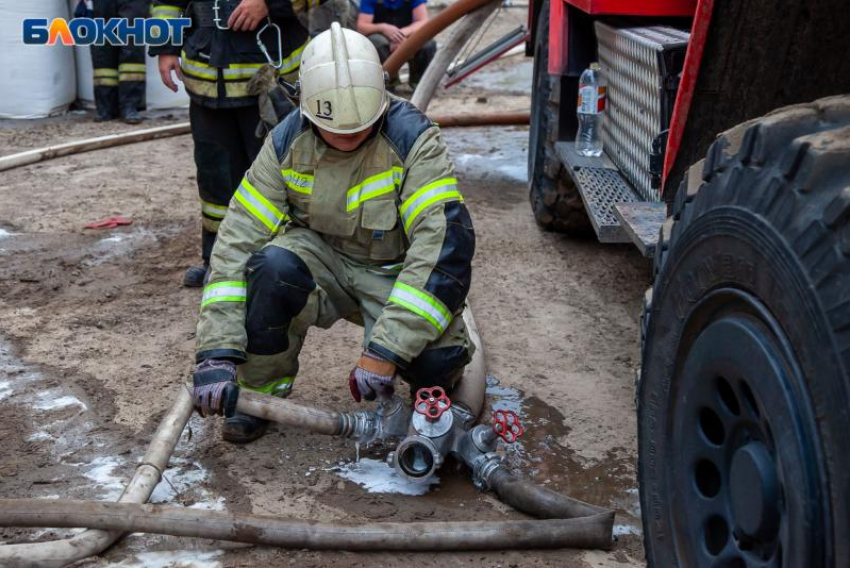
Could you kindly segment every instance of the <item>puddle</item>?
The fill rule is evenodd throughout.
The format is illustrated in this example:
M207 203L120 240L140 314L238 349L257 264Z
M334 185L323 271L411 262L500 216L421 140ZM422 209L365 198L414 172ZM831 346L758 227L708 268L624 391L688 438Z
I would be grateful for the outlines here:
M417 496L425 495L429 490L431 485L439 483L439 477L426 484L414 483L399 476L394 469L385 462L369 458L363 458L358 462L354 462L329 469L343 478L359 485L371 493L390 493Z
M170 567L191 568L210 568L223 566L221 562L215 559L225 553L221 550L203 552L188 550L174 551L148 552L135 554L131 557L116 563L109 563L104 566L128 568L166 568Z
M524 473L543 485L551 485L568 495L592 503L617 509L618 535L642 535L639 501L632 458L624 451L611 451L603 460L588 460L579 456L576 451L568 446L569 426L564 424L564 416L559 410L534 397L525 398L520 390L513 387L502 385L496 377L487 376L486 402L493 411L501 409L516 412L522 422L525 433L514 445L504 446L506 463L513 469Z
M220 511L224 510L226 501L223 496L214 496L203 487L203 483L209 479L209 472L198 463L173 456L168 462L172 466L163 473L163 478L155 488L149 501L155 504L181 504L190 508Z
M44 394L43 399L32 406L39 410L51 410L74 405L80 406L84 412L88 407L80 400L73 396L59 396L54 398L53 393L48 392Z
M85 471L84 475L98 486L103 500L115 501L119 498L128 480L114 474L115 470L119 468L124 469L125 463L114 457L110 456L102 456L91 461L89 469Z
M89 267L99 265L113 258L126 255L133 250L142 246L155 243L159 237L166 236L163 232L156 233L144 228L135 228L130 230L116 231L94 243L91 249L92 258L87 260L83 265Z
M516 60L512 65L488 67L474 73L462 81L459 85L468 88L478 89L489 94L530 94L533 76L533 59L523 57Z
M443 135L451 151L452 159L458 170L467 178L497 182L501 181L516 184L525 184L527 180L527 161L528 129L523 127L513 128L467 128L446 130Z

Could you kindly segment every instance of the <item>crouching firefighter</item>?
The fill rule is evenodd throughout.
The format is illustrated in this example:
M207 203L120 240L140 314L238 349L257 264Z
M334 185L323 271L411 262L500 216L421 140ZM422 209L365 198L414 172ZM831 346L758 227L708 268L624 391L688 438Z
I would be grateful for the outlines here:
M291 392L304 339L310 326L328 328L340 318L359 323L365 328L364 350L347 380L354 400L391 397L398 375L415 389L438 385L450 392L474 350L461 316L470 285L475 236L440 130L408 102L388 96L377 50L366 37L334 24L305 47L300 72L300 107L274 128L232 199L212 254L210 280L204 289L199 324L194 387L195 405L202 414L222 414L228 385L284 397ZM266 421L237 413L224 420L223 439L233 442L250 442L265 433Z
M152 16L158 18L188 17L193 20L182 45L175 43L151 47L148 52L157 58L162 81L170 90L177 91L174 75L183 82L190 99L189 111L202 219L201 255L204 265L188 267L182 284L189 287L203 287L211 252L221 220L227 211L227 206L240 179L256 157L262 145L262 139L255 136L260 120L258 97L249 89L250 80L262 69L272 64L275 74L291 82L295 81L302 52L309 36L296 17L290 0L153 0ZM285 101L280 113L285 115L293 108Z

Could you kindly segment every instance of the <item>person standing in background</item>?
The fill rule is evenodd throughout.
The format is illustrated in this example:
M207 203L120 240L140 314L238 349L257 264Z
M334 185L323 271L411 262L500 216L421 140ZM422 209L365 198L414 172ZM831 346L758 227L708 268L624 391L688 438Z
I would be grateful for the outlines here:
M146 79L144 46L129 44L124 46L102 45L91 45L91 53L93 66L96 113L95 121L100 122L114 119L119 117L128 124L139 124L142 120L139 111L145 108L145 97ZM143 19L149 15L150 0L93 0L93 17L108 19L112 18ZM79 15L82 6L85 14L87 10L85 3L81 1L74 15Z
M192 25L186 33L183 45L152 46L148 53L158 57L158 67L163 83L173 91L177 91L174 76L183 82L190 97L189 113L202 215L202 266L190 266L184 275L183 285L187 287L203 287L219 225L227 212L230 201L244 174L258 154L263 142L256 134L260 118L258 97L249 92L249 82L263 68L274 63L274 75L292 83L296 81L302 52L308 41L308 34L297 19L290 0L220 0L214 1L154 0L151 16L159 18L192 17ZM285 108L278 109L281 116L294 108L285 100Z
M425 0L362 0L356 24L356 30L369 38L378 51L382 63L395 51L402 42L427 22L429 18ZM436 42L432 39L423 45L409 62L410 72L409 85L414 89L436 53Z

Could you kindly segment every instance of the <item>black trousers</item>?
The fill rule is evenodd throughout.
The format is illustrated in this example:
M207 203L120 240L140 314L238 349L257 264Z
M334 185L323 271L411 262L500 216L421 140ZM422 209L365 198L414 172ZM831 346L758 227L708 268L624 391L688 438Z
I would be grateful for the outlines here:
M256 137L257 126L260 120L258 107L254 105L242 107L218 109L207 108L193 101L190 105L191 130L194 143L194 157L197 170L197 180L203 220L202 241L202 259L208 264L220 222L223 218L228 205L242 178L262 147L263 139Z
M94 71L94 92L98 115L102 118L116 118L128 109L143 110L145 106L145 47L141 45L114 46L110 45L97 46L91 45L91 52ZM126 18L130 20L149 17L150 0L94 0L94 18Z

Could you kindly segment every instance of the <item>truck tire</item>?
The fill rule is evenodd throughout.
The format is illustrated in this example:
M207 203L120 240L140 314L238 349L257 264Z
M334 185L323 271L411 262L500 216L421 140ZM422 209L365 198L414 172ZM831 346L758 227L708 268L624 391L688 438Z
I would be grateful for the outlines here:
M642 367L638 388L638 473L646 555L650 566L850 566L850 428L850 95L784 108L726 131L712 144L705 159L692 166L675 199L673 216L664 226L656 253L654 286L647 295L643 323Z
M554 149L554 144L558 139L559 127L558 118L560 98L560 78L548 74L549 0L545 0L538 15L534 51L532 99L529 135L528 164L528 175L531 207L536 221L542 228L552 231L583 234L588 232L590 225L578 191L566 172Z

